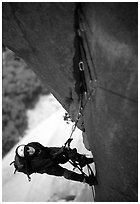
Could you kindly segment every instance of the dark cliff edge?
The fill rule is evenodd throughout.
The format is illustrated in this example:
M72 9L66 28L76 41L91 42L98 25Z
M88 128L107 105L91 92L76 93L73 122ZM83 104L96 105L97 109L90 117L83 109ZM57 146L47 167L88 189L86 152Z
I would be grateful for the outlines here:
M87 39L88 46L84 44L86 53L90 50L91 55L94 62L94 68L89 55L87 56L90 72L85 71L87 89L90 90L94 87L96 90L87 104L85 108L82 120L90 149L94 155L99 185L95 187L96 195L95 201L138 201L138 191L138 126L137 83L138 78L137 74L138 32L138 3L80 3L80 15L84 32L84 43ZM3 3L3 44L13 51L19 56L35 71L42 81L68 112L74 120L78 111L80 86L79 81L79 72L76 66L78 59L75 55L77 46L76 42L75 23L75 10L78 6L74 3ZM89 74L91 74L93 81L92 86ZM78 125L82 130L82 125Z

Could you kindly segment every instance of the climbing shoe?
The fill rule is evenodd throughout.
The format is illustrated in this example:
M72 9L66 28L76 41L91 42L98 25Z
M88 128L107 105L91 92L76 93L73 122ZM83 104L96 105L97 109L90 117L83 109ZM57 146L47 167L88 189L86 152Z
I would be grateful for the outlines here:
M87 165L88 164L90 164L94 162L94 159L92 158L88 158L84 156L83 155L80 159L79 163L81 167L83 167Z
M88 176L85 177L83 182L89 184L90 186L94 185L98 185L97 179L96 176L92 175Z

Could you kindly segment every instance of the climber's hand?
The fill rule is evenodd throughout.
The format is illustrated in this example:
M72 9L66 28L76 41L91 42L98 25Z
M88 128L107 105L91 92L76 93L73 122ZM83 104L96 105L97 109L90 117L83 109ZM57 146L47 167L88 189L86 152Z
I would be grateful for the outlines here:
M70 138L66 141L65 146L66 148L66 144L69 148L70 146L70 144L73 139L74 138Z
M53 153L53 157L54 159L58 157L58 156L63 154L65 151L64 147L62 147L59 149L60 150L55 153Z

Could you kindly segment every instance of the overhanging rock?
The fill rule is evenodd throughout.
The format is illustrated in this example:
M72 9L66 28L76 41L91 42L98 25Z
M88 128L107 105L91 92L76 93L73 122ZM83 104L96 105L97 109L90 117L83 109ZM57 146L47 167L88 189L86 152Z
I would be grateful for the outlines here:
M74 90L75 88L75 79L73 75L73 67L74 45L74 35L75 37L73 21L74 23L74 12L75 4L71 3L7 3L3 3L3 43L12 50L19 56L23 58L28 65L32 68L48 87L48 88L68 111L71 103L75 100L76 101L78 97Z
M83 16L86 34L88 41L89 47L94 63L97 75L97 85L96 92L89 101L84 111L84 121L88 144L90 149L94 155L97 172L97 176L99 184L96 188L96 201L137 201L138 176L137 155L138 157L137 136L137 31L137 3L82 3ZM75 13L76 3L3 3L3 44L8 47L25 60L28 65L35 71L48 88L75 120L75 113L78 108L79 95L77 90L78 78L78 74L76 66L74 66L75 52ZM89 56L86 57L90 66L91 75L95 78L95 72L91 63ZM87 87L90 89L89 76L86 72ZM88 49L85 47L86 53Z

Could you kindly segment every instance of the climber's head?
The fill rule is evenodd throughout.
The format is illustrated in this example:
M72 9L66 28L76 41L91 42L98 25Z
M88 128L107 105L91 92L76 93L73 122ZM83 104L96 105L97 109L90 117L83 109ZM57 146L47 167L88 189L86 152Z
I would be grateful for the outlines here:
M26 156L31 156L35 153L35 149L32 147L28 145L21 145L17 147L16 152L19 156L24 158Z
M25 148L26 153L28 156L32 156L35 152L35 149L33 147L26 145Z

